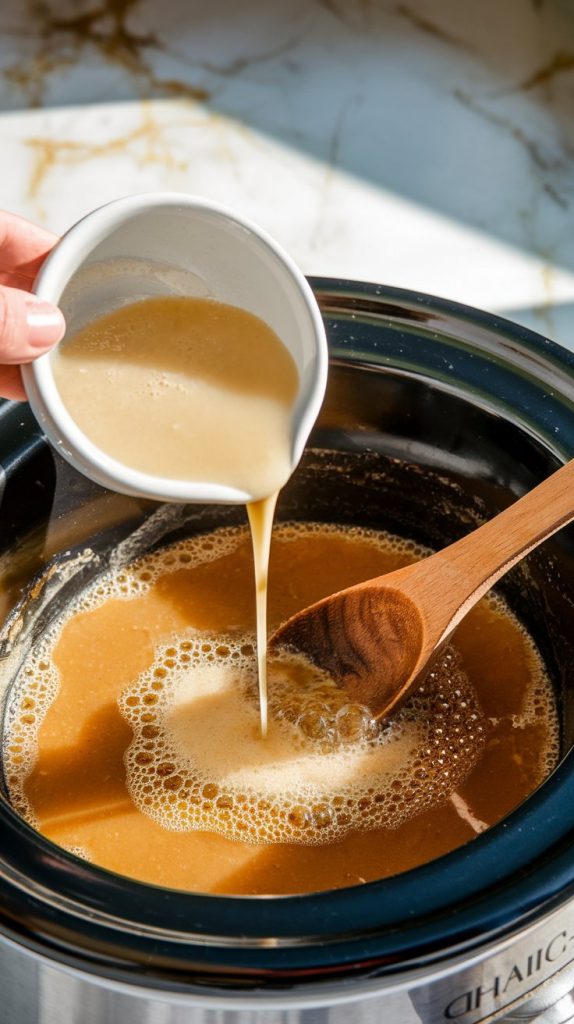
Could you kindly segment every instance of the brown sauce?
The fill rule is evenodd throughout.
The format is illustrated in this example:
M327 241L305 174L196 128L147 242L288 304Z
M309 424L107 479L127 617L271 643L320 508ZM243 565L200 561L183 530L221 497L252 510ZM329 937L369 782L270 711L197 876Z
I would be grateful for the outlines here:
M538 786L557 761L558 725L551 687L532 641L501 602L483 599L457 630L454 642L466 677L466 703L480 721L480 740L464 719L466 762L439 767L440 748L415 768L431 781L402 789L387 821L377 824L377 793L368 795L364 820L333 842L322 842L320 814L297 841L255 842L265 805L258 802L247 842L225 836L225 811L210 810L227 790L220 785L202 797L201 814L221 830L174 831L148 815L140 787L137 807L125 772L135 733L125 714L127 698L150 696L148 734L158 733L157 702L165 699L176 650L190 651L200 634L209 635L229 653L235 641L254 636L253 563L248 534L243 531L220 543L217 534L164 555L161 567L153 558L121 573L113 581L95 586L22 669L15 688L4 751L7 779L15 806L49 839L111 870L151 883L196 891L239 894L277 894L323 890L382 878L424 863L474 838L478 832L500 820ZM406 564L421 554L413 546L371 533L331 528L294 529L279 527L272 544L268 618L271 628L298 609L338 589ZM180 766L168 765L153 778L166 808L177 818L178 801L186 802L184 750ZM425 716L415 710L392 750L409 778L415 776L414 750ZM270 740L250 736L227 754L237 767L258 744L275 743L280 732L271 679ZM212 704L184 706L184 713L196 717L202 737L217 708L211 693ZM276 820L282 796L277 790L267 803ZM441 725L455 732L452 702ZM154 666L161 665L159 690L153 694ZM360 771L344 793L354 793L362 778ZM329 796L327 771L316 782ZM457 780L454 794L447 786L449 769ZM455 696L446 679L447 702ZM292 778L293 766L287 763L285 779ZM453 735L445 757L453 758ZM150 738L150 758L158 758ZM437 718L432 736L441 734ZM431 702L431 717L439 705Z

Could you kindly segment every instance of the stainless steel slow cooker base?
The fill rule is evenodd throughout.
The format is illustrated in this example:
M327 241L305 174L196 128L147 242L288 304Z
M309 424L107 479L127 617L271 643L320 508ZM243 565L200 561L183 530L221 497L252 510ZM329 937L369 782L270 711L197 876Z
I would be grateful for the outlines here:
M2 943L0 972L2 997L0 1020L3 1024L98 1024L105 1021L126 1024L352 1024L423 1024L442 1021L458 1021L470 1024L494 1020L562 1024L574 1017L574 909L569 905L545 917L543 923L526 928L472 957L460 955L433 971L420 970L398 975L387 982L363 980L318 988L295 986L275 995L253 992L249 996L221 991L185 993L131 986L106 978L90 976L10 943Z
M137 1021L143 1024L342 1024L346 1021L432 1024L452 1020L470 1024L497 1018L563 1022L571 1016L574 975L574 776L569 751L574 741L574 547L571 531L563 531L504 580L504 595L534 635L548 664L560 700L563 760L553 776L504 821L458 851L399 877L333 893L266 899L198 896L142 885L79 861L38 835L16 816L0 793L0 1024L93 1024ZM326 404L303 464L282 497L280 517L313 518L390 529L432 546L447 543L491 515L574 455L574 357L525 330L455 304L371 285L315 281L331 343L332 369ZM0 669L7 680L28 647L75 590L104 567L134 530L144 549L190 532L241 520L242 509L177 508L163 519L151 504L112 495L80 477L46 446L26 409L9 403L0 409L0 566L5 602L25 594L0 636ZM51 566L76 565L57 587L58 574L26 591L29 578L43 579Z

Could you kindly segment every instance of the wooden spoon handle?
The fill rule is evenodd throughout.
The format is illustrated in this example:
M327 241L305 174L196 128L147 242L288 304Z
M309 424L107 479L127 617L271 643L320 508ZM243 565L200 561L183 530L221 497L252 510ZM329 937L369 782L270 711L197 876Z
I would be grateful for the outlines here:
M421 586L429 586L427 626L432 630L443 630L443 639L451 632L475 603L515 564L546 539L574 519L574 459L491 520L465 537L413 567L412 581L417 593L417 600L422 604ZM441 578L440 594L436 592L436 581ZM410 585L408 580L404 589L407 593Z

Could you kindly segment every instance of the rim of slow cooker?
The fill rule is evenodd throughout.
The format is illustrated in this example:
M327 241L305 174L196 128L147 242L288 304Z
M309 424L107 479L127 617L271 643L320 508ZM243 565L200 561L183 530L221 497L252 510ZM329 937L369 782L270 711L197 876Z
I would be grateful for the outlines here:
M182 970L213 971L255 975L259 986L307 971L384 970L428 962L525 922L538 908L563 902L574 892L574 860L570 852L574 830L574 775L570 751L548 779L506 818L464 846L429 863L396 876L356 887L298 896L220 896L165 889L134 881L73 857L32 829L2 800L0 804L0 929L39 951L47 945L55 958L78 955L85 970L105 958L121 972L157 967L157 974ZM452 338L476 346L476 324L492 341L492 351L499 354L501 332L509 339L508 360L523 369L531 355L530 373L544 369L551 384L554 376L571 381L574 397L574 355L528 329L493 315L444 299L368 283L318 278L310 279L325 316L361 312L395 321L416 324L422 310L431 326L438 313L442 328L457 326ZM357 357L335 339L335 356L346 361ZM560 439L561 458L574 453L574 415L571 445ZM460 338L460 325L470 324L473 337Z

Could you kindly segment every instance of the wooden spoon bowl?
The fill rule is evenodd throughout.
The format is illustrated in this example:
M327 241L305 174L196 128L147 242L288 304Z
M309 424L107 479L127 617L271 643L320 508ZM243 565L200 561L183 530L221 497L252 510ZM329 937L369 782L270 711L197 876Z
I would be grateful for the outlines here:
M574 518L574 464L573 460L487 523L455 543L418 563L343 590L297 613L277 630L271 638L271 646L284 646L306 656L311 662L326 670L337 684L348 690L351 699L367 706L379 718L395 710L429 671L439 651L466 614L493 585L525 555Z
M401 590L393 589L389 574L389 586L380 586L374 580L331 596L289 619L274 635L273 642L305 654L348 691L350 699L373 709L383 707L389 712L400 700L402 689L415 672L423 650L424 625L417 605Z

